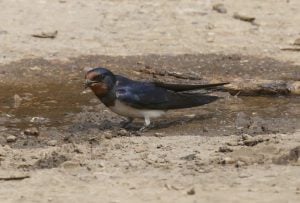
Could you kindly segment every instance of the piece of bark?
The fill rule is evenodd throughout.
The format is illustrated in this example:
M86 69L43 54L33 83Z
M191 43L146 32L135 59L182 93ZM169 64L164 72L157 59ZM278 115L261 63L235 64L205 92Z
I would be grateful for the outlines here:
M286 48L282 48L279 50L286 51L300 51L300 48L288 47Z
M56 31L52 32L42 32L38 34L32 34L33 37L42 38L49 38L53 39L56 38L56 37L58 33L57 29Z

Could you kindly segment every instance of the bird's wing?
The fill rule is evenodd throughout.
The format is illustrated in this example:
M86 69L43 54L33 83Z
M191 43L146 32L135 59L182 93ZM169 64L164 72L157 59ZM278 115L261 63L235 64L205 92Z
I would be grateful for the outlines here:
M175 84L165 83L158 81L156 81L152 83L157 87L161 87L176 92L188 91L202 89L212 89L225 85L230 83L223 83L205 84Z
M135 108L142 109L157 109L164 110L171 109L186 108L203 105L211 102L216 100L218 97L206 95L195 94L179 93L157 86L152 83L146 82L139 82L130 80L128 79L122 78L118 80L116 87L116 98L122 102L126 104Z

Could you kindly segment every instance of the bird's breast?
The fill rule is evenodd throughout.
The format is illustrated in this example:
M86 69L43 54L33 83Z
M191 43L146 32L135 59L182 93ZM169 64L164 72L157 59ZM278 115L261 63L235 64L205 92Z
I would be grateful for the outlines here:
M105 95L106 93L107 95L108 89L107 85L106 85L103 83L98 83L96 84L95 84L90 87L92 91L93 91L95 95L100 97Z

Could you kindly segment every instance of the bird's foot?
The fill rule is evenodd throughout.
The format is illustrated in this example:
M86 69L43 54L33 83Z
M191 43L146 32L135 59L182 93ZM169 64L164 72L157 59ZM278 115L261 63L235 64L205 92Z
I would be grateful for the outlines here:
M150 123L150 118L148 117L143 118L145 119L145 122L143 127L139 129L139 132L144 132L149 129L151 122Z
M148 126L144 126L142 127L137 131L140 132L144 132L148 130Z
M128 127L132 122L133 120L134 119L130 118L126 120L121 122L121 128L126 128L124 129L128 128Z
M150 125L145 125L138 130L138 132L145 132L149 130L153 127L155 126L152 124L148 124Z

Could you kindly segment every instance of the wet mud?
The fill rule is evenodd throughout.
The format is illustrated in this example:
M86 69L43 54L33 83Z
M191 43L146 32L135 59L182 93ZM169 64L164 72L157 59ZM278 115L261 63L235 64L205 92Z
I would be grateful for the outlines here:
M256 58L247 56L206 54L200 55L161 56L157 55L117 57L99 56L83 56L79 58L73 58L68 61L37 59L23 60L0 66L1 91L0 98L1 103L0 108L0 144L8 144L13 147L38 147L48 145L56 145L66 143L73 143L88 142L92 139L98 140L102 137L137 136L173 136L177 135L210 136L219 136L242 135L247 134L252 136L264 134L293 132L299 128L300 114L300 101L299 97L270 96L266 97L248 97L230 94L226 92L213 93L221 97L217 102L201 107L174 111L170 111L167 116L153 121L153 125L149 131L141 134L136 132L143 123L142 119L135 122L126 130L121 130L119 124L123 118L111 112L98 101L91 92L84 90L83 85L84 69L88 67L104 66L119 74L126 75L134 79L147 80L156 80L172 82L205 83L211 78L228 82L236 77L248 79L253 78L291 80L299 80L299 67L267 58ZM159 70L166 70L177 74L156 76L139 71L148 68Z

